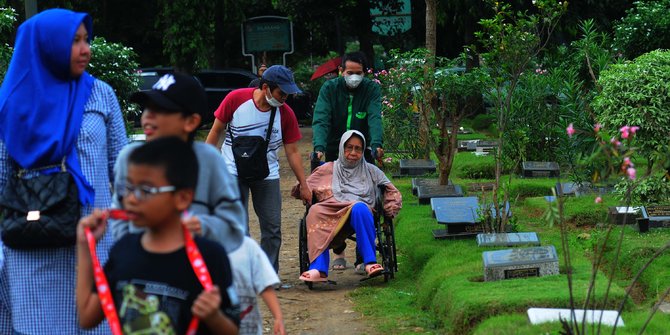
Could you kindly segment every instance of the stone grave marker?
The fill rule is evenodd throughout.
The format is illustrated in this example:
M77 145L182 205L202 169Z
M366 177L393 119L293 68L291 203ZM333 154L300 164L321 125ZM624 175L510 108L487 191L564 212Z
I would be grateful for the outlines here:
M637 218L641 217L641 211L640 207L608 207L608 218L610 223L619 225L627 224L637 224Z
M670 228L670 205L651 205L649 206L644 206L642 209L642 219L648 219L648 228Z
M413 195L417 195L418 187L422 186L431 185L439 185L439 180L435 178L412 178L411 184L412 186L412 193ZM452 181L448 179L448 184L446 185L453 185Z
M481 141L478 141L476 147L476 151L486 152L490 152L496 149L498 145L498 141L483 140L479 140Z
M554 246L548 246L521 248L491 251L483 252L484 270L484 277L485 281L494 281L506 279L533 277L539 277L559 274L558 258Z
M419 204L430 204L432 198L449 197L463 197L463 193L462 188L458 185L425 185L418 187L417 194L419 200Z
M492 233L478 234L476 238L479 247L494 247L505 246L509 247L518 246L539 246L540 244L539 238L535 232L526 232L522 233Z
M446 225L446 229L441 229L433 230L433 235L435 239L448 238L474 238L477 233L483 232L483 226L478 221L479 202L477 197L453 197L449 198L432 198L430 201L433 213L437 220L437 223Z
M558 177L560 174L560 169L558 163L554 162L545 162L527 161L522 163L522 177Z
M436 164L433 160L425 159L401 159L399 163L400 171L400 175L411 176L415 176L427 174L436 172Z
M610 326L614 326L616 321L616 327L624 327L624 322L617 310L591 310L575 309L574 311L575 319L572 319L572 311L569 309L543 308L529 308L527 312L531 324L540 324L550 322L557 322L561 319L571 322L575 320L579 322L585 318L586 323L591 324L597 324L602 322L602 325Z
M480 140L462 140L458 141L458 151L475 151L477 143Z
M556 196L544 196L544 198L547 202L551 203L556 201Z
M467 187L469 188L467 188L469 192L488 191L492 191L495 185L495 183L491 182L483 182L481 183L469 183Z

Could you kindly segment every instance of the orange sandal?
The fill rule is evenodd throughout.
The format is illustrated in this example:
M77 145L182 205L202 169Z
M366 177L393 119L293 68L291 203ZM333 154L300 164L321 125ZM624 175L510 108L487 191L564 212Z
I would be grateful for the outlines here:
M299 278L301 281L308 282L324 282L328 281L327 277L323 277L319 271L315 269L314 269L303 272L300 276Z
M382 266L377 263L373 263L375 264L369 264L365 265L365 270L367 274L368 278L372 278L378 276L382 274L384 270Z

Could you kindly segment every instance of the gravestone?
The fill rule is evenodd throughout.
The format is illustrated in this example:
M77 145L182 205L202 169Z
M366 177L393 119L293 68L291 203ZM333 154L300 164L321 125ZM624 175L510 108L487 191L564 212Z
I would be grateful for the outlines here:
M544 196L544 198L547 202L551 203L556 201L556 196Z
M485 281L494 281L506 279L533 277L539 277L559 274L558 258L554 246L544 246L540 247L536 247L509 249L483 252L484 270L484 277Z
M480 140L462 140L458 141L458 151L475 151L477 143Z
M439 180L435 178L412 178L411 185L412 183L412 193L413 195L417 195L418 187L428 185L439 185ZM446 185L453 185L452 181L448 179L448 184Z
M509 247L518 246L539 246L540 242L536 233L532 232L528 232L524 233L496 233L478 234L476 238L479 247L492 247L505 246Z
M415 176L427 174L436 172L436 164L434 161L427 159L401 159L399 163L400 171L400 175L411 176Z
M554 162L545 162L527 161L522 163L522 177L558 177L560 174L560 169L558 163Z
M450 198L432 198L430 201L433 214L437 218L437 223L446 225L446 229L433 230L433 235L435 239L452 238L474 238L476 234L484 231L483 225L478 222L479 210L479 203L477 197L454 197Z
M589 324L597 324L602 322L602 325L610 326L614 326L615 322L617 327L624 327L624 322L617 310L589 310L575 309L574 312L575 319L572 319L572 310L568 309L544 308L529 308L527 312L528 317L531 323L535 325L550 322L558 322L562 319L571 323L575 321L580 322L584 319Z
M556 194L559 196L575 196L576 191L578 187L577 183L571 182L567 182L563 183L557 182L556 185Z
M488 152L492 151L496 149L498 145L498 141L483 140L479 140L481 141L478 141L476 147L476 151L487 152Z
M469 192L488 191L492 191L495 185L495 183L491 182L483 182L481 183L469 183L467 188Z
M610 223L619 225L628 224L637 224L637 218L641 216L641 207L608 207L608 218Z
M430 204L432 198L451 197L463 197L463 191L459 185L426 185L418 187L417 194L419 200L419 204L425 205L426 204Z
M652 205L648 206L644 206L642 209L642 218L648 219L648 228L670 228L670 205Z

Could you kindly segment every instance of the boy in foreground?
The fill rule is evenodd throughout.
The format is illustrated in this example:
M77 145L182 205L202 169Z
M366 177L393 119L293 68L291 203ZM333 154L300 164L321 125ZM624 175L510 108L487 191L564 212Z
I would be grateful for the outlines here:
M196 317L201 320L197 334L237 334L239 319L236 303L237 298L232 285L232 274L225 250L217 243L195 236L195 242L210 273L214 288L205 292L196 275L186 254L182 222L183 212L191 206L198 178L198 161L190 144L178 138L167 137L154 140L134 150L130 155L126 182L117 191L123 198L123 205L131 221L137 226L144 228L144 232L127 234L115 243L110 252L109 259L104 268L123 332L184 334L192 317ZM96 239L102 236L107 224L105 211L95 210L92 214L82 219L78 227L77 246L77 283L76 300L81 328L90 328L99 324L104 317L98 294L94 289L93 267L83 227L89 227Z

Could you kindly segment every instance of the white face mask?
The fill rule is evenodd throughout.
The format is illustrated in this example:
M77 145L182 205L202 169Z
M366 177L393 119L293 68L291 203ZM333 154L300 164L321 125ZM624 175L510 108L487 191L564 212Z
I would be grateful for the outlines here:
M352 75L348 75L344 76L345 82L348 87L353 89L357 88L362 81L364 76L356 74L350 74Z
M270 91L268 89L269 97L266 93L266 99L268 103L269 104L273 107L280 107L284 104L281 102L280 102L272 96Z

